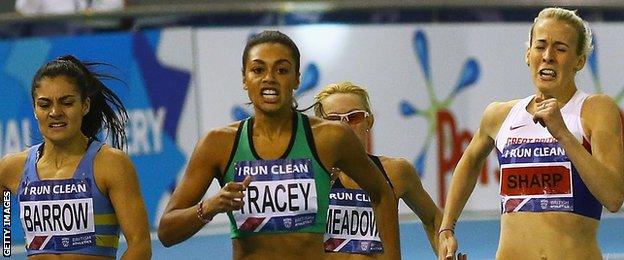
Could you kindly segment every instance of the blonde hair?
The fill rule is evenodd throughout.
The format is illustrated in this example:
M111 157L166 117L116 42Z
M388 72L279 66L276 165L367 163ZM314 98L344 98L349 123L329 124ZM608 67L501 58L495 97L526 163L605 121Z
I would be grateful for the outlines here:
M566 22L570 25L576 30L578 35L577 48L577 55L588 55L593 51L592 34L590 27L589 29L588 23L581 18L577 15L576 10L569 10L561 8L555 7L550 7L542 10L534 20L534 22L529 33L529 40L527 45L530 49L532 41L533 32L535 25L539 20L544 19L550 18Z
M362 103L366 111L372 114L369 97L367 90L351 82L345 81L346 82L335 83L326 85L323 89L314 96L315 105L314 110L316 116L323 117L324 115L322 108L321 102L326 98L333 94L340 93L354 94L360 97Z

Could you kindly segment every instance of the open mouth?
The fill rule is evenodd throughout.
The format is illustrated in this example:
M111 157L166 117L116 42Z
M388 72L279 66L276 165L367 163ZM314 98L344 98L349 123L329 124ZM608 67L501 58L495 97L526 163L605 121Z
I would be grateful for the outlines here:
M555 70L551 69L542 69L539 71L539 75L542 80L552 80L556 79L557 74Z
M49 124L49 127L52 128L61 128L67 126L67 123L63 122L57 122Z
M265 102L273 102L277 101L279 95L279 91L277 89L271 88L263 88L261 91L261 95Z

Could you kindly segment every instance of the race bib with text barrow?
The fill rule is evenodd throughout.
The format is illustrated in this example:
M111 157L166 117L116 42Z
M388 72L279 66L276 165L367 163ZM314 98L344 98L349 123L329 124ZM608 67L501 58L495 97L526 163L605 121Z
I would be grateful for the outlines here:
M383 248L382 243L377 229L376 222L369 196L362 190L354 189L336 188L331 190L329 197L329 205L324 243L325 252L339 252L364 254L383 253Z
M315 224L317 211L317 194L312 163L311 159L279 159L274 160L241 161L235 164L234 181L241 182L248 176L252 176L252 181L245 193L243 209L232 212L238 228L243 231L250 232L270 232L298 230Z
M503 213L518 212L574 211L573 196L573 187L571 167L571 162L549 162L547 163L515 164L503 164L501 167L501 174L500 193L502 197L502 207L501 209Z
M37 250L73 250L89 246L95 245L95 230L93 200L91 194L91 188L87 180L67 179L65 180L47 180L31 182L24 187L20 195L20 217L26 236L27 248Z

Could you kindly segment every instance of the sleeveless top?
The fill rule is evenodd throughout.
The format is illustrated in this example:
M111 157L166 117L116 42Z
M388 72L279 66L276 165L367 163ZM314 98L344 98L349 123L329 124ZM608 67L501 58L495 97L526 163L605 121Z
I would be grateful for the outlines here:
M540 212L553 211L568 212L600 220L602 209L600 202L591 194L563 149L555 138L548 132L547 128L533 122L533 116L527 112L526 107L535 96L529 96L519 101L510 111L500 129L495 141L500 165L500 180L501 214L516 212ZM571 99L560 110L566 126L579 142L591 153L591 145L589 140L585 137L580 118L581 108L588 95L581 91L577 91Z
M292 134L288 147L282 156L273 160L263 160L257 153L253 145L253 117L244 120L239 126L233 149L223 178L220 182L222 186L231 181L240 182L244 180L246 176L251 176L252 181L245 193L243 208L236 211L228 212L231 229L231 237L235 238L272 233L324 233L326 222L330 181L328 172L321 163L317 154L308 117L296 111L293 116L293 126Z
M119 235L119 225L110 199L102 194L95 183L93 163L96 155L103 144L97 141L92 140L76 169L72 178L55 180L39 180L36 164L42 151L43 144L34 145L29 150L23 173L18 190L18 199L20 210L20 219L25 232L27 255L44 254L79 254L115 257L118 245Z
M370 200L370 198L366 192L360 189L355 189L345 188L338 177L331 189L329 197L329 206L326 231L325 230L324 247L326 252L335 252L359 254L374 254L383 252L383 247L376 224L376 220ZM371 159L380 170L392 189L394 189L378 157L373 155L368 155Z

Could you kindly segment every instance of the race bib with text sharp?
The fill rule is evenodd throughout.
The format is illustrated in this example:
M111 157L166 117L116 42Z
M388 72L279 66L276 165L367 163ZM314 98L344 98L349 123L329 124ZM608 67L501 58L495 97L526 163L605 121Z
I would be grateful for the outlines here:
M554 162L552 163L536 163L529 166L525 164L509 164L501 166L501 174L500 193L502 197L502 211L505 213L523 211L537 212L548 211L574 211L571 162Z
M329 207L328 211L324 245L326 252L338 252L368 254L379 253L383 252L383 247L376 224L376 220L374 215L369 196L363 190L339 188L333 188L330 193Z
M47 180L31 182L24 187L20 195L20 217L26 236L27 248L37 250L51 249L58 250L73 250L89 246L95 245L95 232L93 200L91 194L91 188L87 180L67 179L65 180Z
M262 232L293 231L314 225L316 220L317 206L317 196L312 161L308 159L280 159L276 160L241 161L235 164L234 181L241 182L248 176L252 176L252 181L245 193L243 209L232 212L238 228L243 231L250 232Z

